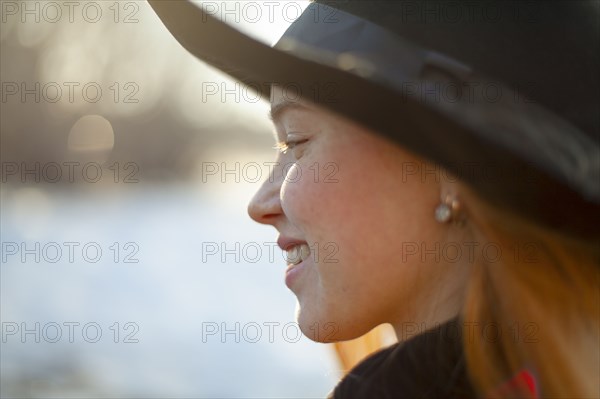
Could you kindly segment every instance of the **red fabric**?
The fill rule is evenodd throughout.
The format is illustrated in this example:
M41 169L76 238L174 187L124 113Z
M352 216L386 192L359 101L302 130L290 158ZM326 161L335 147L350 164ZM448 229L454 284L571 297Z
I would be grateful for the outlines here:
M539 399L539 395L537 383L534 375L528 369L522 369L508 380L501 384L486 396L486 398L502 398L516 394L520 395L519 397L530 399Z

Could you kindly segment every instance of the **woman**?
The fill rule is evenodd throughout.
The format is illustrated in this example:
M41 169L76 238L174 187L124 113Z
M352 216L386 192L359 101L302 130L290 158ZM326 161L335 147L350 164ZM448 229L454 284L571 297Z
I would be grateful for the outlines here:
M597 3L551 2L538 6L490 2L493 11L455 2L453 11L443 2L318 2L309 6L272 50L256 43L185 3L170 6L150 1L162 20L189 51L270 96L279 149L277 166L248 206L251 218L279 230L279 246L290 254L285 282L298 298L298 322L304 334L317 342L336 342L358 338L382 323L391 323L400 342L369 357L348 373L331 393L332 397L446 398L457 397L598 397L600 393L599 245L597 228L600 212L598 117L598 94Z
M449 174L352 122L307 104L290 106L281 112L282 91L275 87L273 105L278 111L274 121L283 149L277 160L282 169L276 169L251 202L249 212L256 221L275 226L279 232L281 247L291 249L291 258L297 261L302 251L303 262L288 267L286 282L299 299L298 321L303 333L313 340L326 342L351 339L362 335L381 323L392 323L400 340L416 330L422 332L461 315L468 358L489 385L497 384L497 380L518 373L527 362L532 362L537 378L549 378L544 387L553 388L552 392L578 397L592 397L598 380L587 371L597 370L597 355L591 350L597 345L597 299L598 279L597 248L542 229L487 205ZM442 352L455 350L456 331L443 331L434 343L427 341L423 348L406 346L404 351L413 350L418 365L424 363L418 354L436 356L435 348ZM462 208L451 212L451 221L436 216L434 210L449 197ZM315 180L313 170L331 163L335 165L335 181ZM459 355L450 354L447 373L459 372ZM545 353L545 349L571 342L571 349L565 353ZM408 362L407 354L388 351L398 365ZM448 397L463 385L447 387L442 379L440 389L450 389L444 396L434 394L429 397ZM326 244L335 243L335 258L327 259ZM386 388L374 383L368 388L383 395ZM409 397L405 391L417 383L413 380L396 393ZM359 380L357 386L350 379L344 382L355 390L366 384ZM556 371L557 365L573 364L578 367ZM570 324L564 322L568 314L580 314ZM407 378L414 368L407 368L397 379ZM547 377L542 374L542 365L551 365ZM428 170L435 173L406 173L417 169ZM574 334L583 334L582 340L573 342ZM422 390L437 381L425 381ZM311 253L311 249L321 250L319 257ZM490 370L480 369L490 362Z

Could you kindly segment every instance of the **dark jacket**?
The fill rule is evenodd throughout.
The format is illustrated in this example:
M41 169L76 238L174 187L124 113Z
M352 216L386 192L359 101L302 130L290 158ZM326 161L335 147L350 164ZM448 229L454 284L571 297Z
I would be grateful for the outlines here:
M359 398L371 399L376 398L402 399L437 398L452 399L477 397L466 375L465 361L462 346L462 332L457 318L416 336L403 343L398 343L380 350L369 356L352 369L338 384L327 397L336 399Z

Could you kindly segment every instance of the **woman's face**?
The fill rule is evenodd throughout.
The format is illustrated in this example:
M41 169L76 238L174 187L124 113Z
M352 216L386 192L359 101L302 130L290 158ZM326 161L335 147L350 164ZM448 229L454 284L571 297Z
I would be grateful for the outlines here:
M422 173L426 166L422 160L396 145L356 124L307 103L288 100L279 87L273 87L272 113L279 142L294 143L287 151L278 153L277 165L249 204L249 215L258 222L274 226L280 234L278 244L285 249L304 242L308 247L297 247L290 252L291 257L297 259L299 252L303 254L301 263L290 268L285 282L298 298L297 318L300 328L307 337L321 343L356 338L382 323L392 323L397 332L407 323L432 323L445 321L458 312L464 275L457 272L456 264L447 264L431 251L448 239L450 227L434 221L434 210L440 201L443 176L429 168L428 174Z

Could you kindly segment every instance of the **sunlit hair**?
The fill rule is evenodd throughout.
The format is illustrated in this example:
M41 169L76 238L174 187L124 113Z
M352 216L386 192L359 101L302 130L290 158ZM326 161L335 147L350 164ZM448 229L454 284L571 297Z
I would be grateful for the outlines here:
M493 243L501 248L503 255L499 261L491 263L480 259L473 269L468 286L462 316L464 321L463 342L469 377L476 390L484 397L530 397L523 392L498 392L498 386L524 368L530 371L537 380L540 397L565 398L599 398L600 352L600 246L597 236L589 239L575 238L521 219L508 212L500 210L465 190L463 198L468 207L470 229L478 243Z

